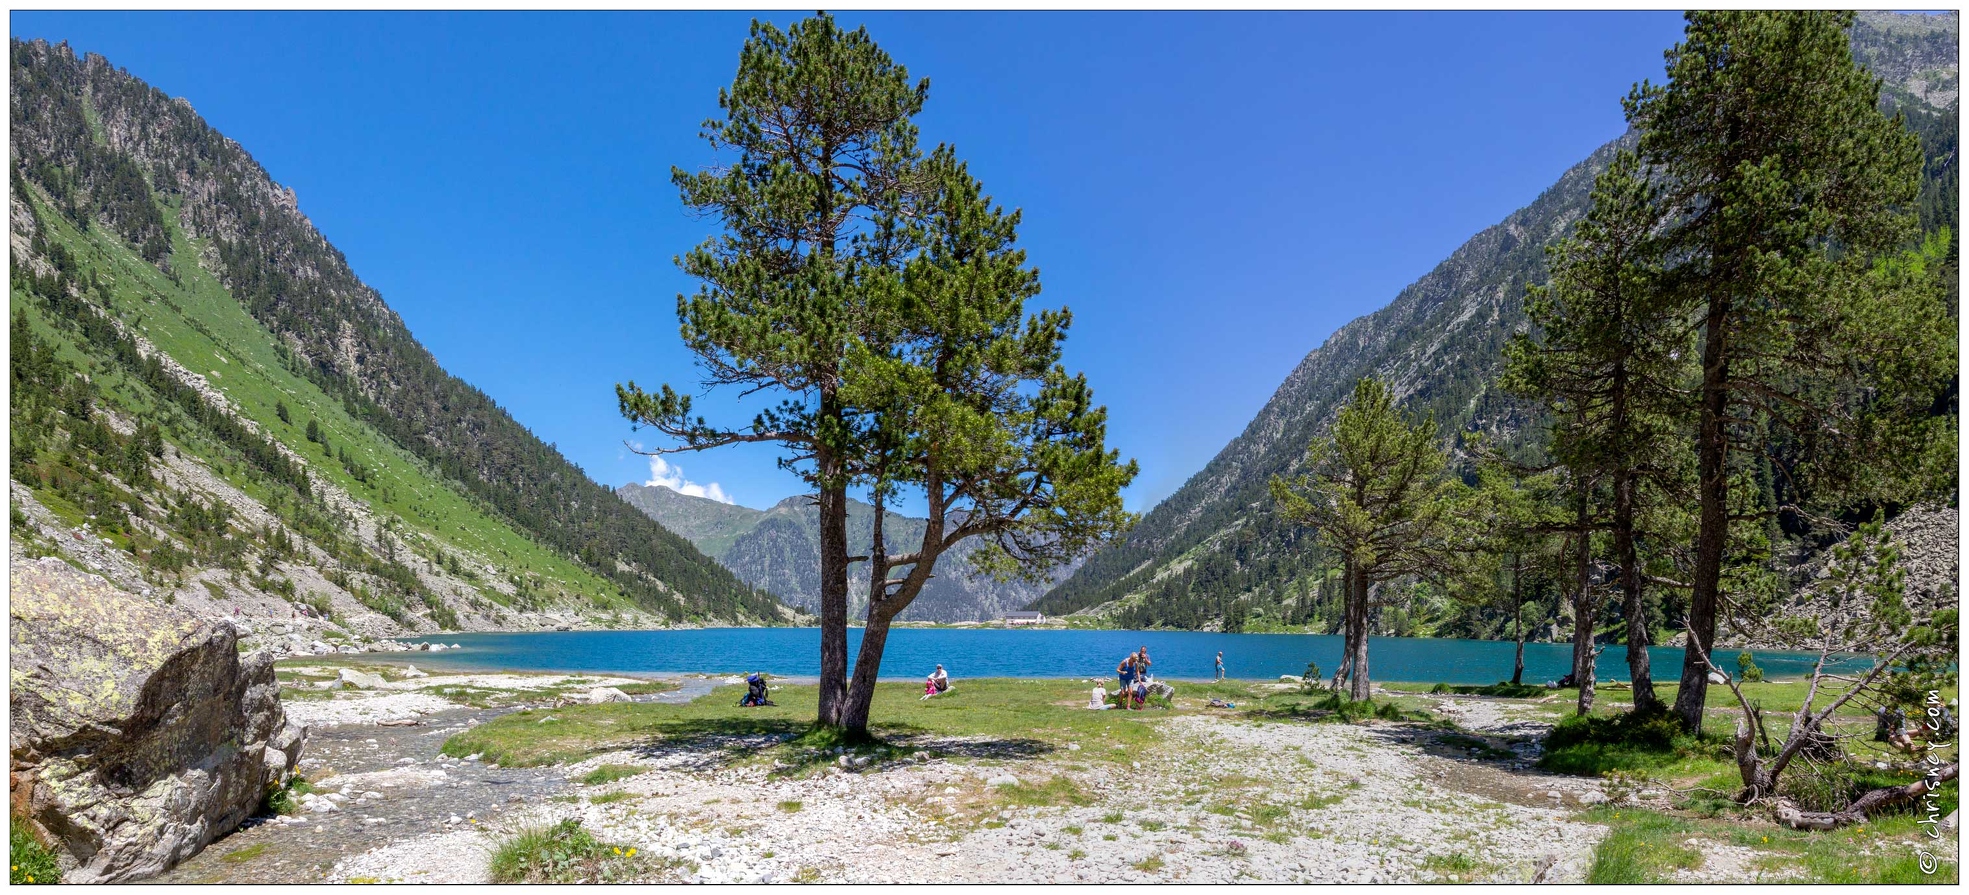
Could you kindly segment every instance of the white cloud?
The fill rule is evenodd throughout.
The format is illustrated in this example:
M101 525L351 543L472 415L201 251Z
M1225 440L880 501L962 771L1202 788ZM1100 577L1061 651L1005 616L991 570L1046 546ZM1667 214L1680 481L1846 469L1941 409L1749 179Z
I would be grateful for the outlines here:
M653 487L661 486L685 495L711 499L722 503L733 504L734 500L726 494L716 482L701 484L688 481L684 476L680 467L669 463L661 456L650 456L651 478L643 484Z

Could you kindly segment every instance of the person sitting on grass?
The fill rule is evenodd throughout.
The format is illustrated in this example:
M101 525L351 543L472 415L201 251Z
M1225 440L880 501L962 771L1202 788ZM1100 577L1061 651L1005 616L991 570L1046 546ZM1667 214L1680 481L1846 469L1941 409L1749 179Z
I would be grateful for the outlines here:
M754 672L745 679L749 690L740 703L741 707L771 706L776 705L768 697L765 677L760 673Z
M947 673L942 665L938 664L933 672L927 677L925 691L922 700L947 692L950 687L949 679Z

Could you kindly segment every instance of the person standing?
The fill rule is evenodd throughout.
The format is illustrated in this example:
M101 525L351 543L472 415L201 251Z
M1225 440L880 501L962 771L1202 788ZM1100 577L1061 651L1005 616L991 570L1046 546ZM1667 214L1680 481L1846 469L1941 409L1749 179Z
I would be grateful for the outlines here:
M1222 651L1218 651L1215 660L1215 679L1220 682L1225 679L1225 665Z

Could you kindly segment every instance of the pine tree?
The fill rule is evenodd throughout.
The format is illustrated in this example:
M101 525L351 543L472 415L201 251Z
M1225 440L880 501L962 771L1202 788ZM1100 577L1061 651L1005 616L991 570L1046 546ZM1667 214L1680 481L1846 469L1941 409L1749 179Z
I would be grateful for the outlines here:
M850 737L864 738L887 631L932 575L939 556L968 537L983 537L989 542L971 556L979 571L1035 579L1132 524L1119 495L1138 470L1105 446L1106 409L1095 405L1084 375L1071 375L1058 363L1071 316L1065 309L1026 314L1025 303L1039 293L1039 279L1015 244L1020 214L997 207L949 146L940 146L912 173L922 192L876 224L884 237L876 256L897 266L896 288L872 295L868 336L852 348L841 394L850 405L873 409L867 442L874 509L867 612L842 723ZM882 526L887 498L905 488L926 496L927 520L916 549L890 555Z
M1372 696L1368 659L1368 618L1382 583L1413 576L1442 576L1451 573L1460 539L1456 504L1463 498L1462 484L1447 474L1447 455L1436 443L1437 431L1433 418L1410 424L1400 416L1384 383L1365 376L1339 412L1330 437L1317 439L1308 450L1305 473L1290 479L1273 476L1270 491L1284 517L1316 528L1321 543L1343 558L1345 587L1344 665L1351 682L1351 698L1364 701Z
M1831 444L1860 434L1851 423L1876 408L1852 382L1855 365L1890 332L1954 367L1953 338L1936 340L1934 323L1944 309L1919 297L1882 307L1871 274L1877 258L1910 243L1922 156L1915 137L1879 110L1879 81L1853 61L1848 36L1851 12L1688 12L1685 40L1667 53L1667 84L1640 84L1625 101L1629 122L1641 131L1641 157L1663 175L1665 204L1674 214L1664 235L1664 254L1676 261L1669 287L1684 298L1701 331L1697 440L1698 532L1688 622L1698 648L1686 655L1674 710L1687 730L1700 729L1708 674L1696 655L1712 648L1730 539L1732 468L1756 460L1773 432L1790 436L1807 446L1782 473L1798 490L1817 486L1819 494L1788 492L1781 503L1797 506L1812 498L1837 503L1836 491L1855 483L1835 456L1863 457L1867 466L1884 467L1896 460L1881 453L1831 449ZM1927 386L1932 377L1920 374L1913 382L1883 383L1891 389Z
M1551 273L1547 284L1530 289L1527 311L1535 332L1518 336L1507 347L1506 387L1545 403L1554 420L1550 453L1569 469L1572 486L1588 490L1577 499L1594 502L1594 487L1610 491L1598 526L1609 533L1627 627L1627 656L1636 712L1649 713L1662 707L1653 689L1648 650L1653 634L1643 587L1648 577L1637 547L1638 521L1648 506L1669 504L1677 496L1683 479L1677 413L1690 354L1690 336L1678 303L1663 284L1665 269L1657 236L1665 211L1637 156L1622 151L1596 180L1590 210L1572 234L1550 248Z
M692 401L666 385L652 395L631 382L617 389L623 415L681 441L676 450L694 451L741 443L777 443L788 451L780 465L799 473L817 493L821 560L820 597L822 644L819 701L821 724L838 727L846 693L848 576L847 489L869 475L862 448L870 439L866 408L852 406L842 393L849 354L867 334L870 296L895 284L883 257L886 235L867 225L872 217L903 199L918 153L913 119L927 98L928 80L916 82L860 29L848 33L823 13L781 31L768 23L753 22L733 84L718 95L724 118L707 121L702 134L714 149L737 154L731 165L694 172L674 167L672 178L689 208L722 221L724 231L677 260L682 269L703 284L695 296L677 298L682 336L713 384L777 393L785 399L744 427L717 427L692 414Z

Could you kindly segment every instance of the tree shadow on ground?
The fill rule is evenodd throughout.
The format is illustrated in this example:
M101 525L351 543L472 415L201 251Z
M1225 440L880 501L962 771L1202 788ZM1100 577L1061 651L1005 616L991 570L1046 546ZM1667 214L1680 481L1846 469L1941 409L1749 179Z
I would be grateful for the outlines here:
M801 720L768 718L718 718L665 721L649 729L658 737L622 747L661 768L693 772L720 771L774 750L773 777L801 776L831 764L853 773L878 773L913 760L953 757L1001 760L1032 760L1054 752L1057 746L1031 737L950 736L912 725L878 725L871 741L848 745L831 732Z

